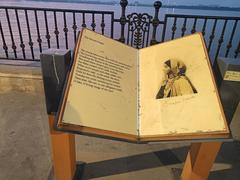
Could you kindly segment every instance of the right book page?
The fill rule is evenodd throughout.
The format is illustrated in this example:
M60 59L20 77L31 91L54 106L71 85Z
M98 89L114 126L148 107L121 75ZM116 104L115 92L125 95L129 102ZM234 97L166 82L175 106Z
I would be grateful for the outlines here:
M139 106L139 131L141 139L155 137L159 138L163 137L177 139L182 136L191 138L209 135L214 136L214 134L228 134L228 129L217 92L211 69L211 65L209 61L202 36L198 33L193 35L188 36L146 48L139 50Z

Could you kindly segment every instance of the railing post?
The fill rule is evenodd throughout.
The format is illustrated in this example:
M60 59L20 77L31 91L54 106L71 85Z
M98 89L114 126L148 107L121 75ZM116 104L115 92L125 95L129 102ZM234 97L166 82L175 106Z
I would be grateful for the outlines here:
M158 43L156 39L156 31L158 26L160 22L159 17L158 19L159 11L159 10L162 5L163 4L159 1L156 1L154 4L155 12L154 19L153 17L152 24L153 28L152 33L152 38L150 42L150 45L153 45Z
M128 5L128 1L126 0L121 0L120 3L122 9L121 18L120 16L121 31L121 35L119 39L120 42L125 43L125 37L124 33L126 21L126 14L125 16L126 10L126 6Z

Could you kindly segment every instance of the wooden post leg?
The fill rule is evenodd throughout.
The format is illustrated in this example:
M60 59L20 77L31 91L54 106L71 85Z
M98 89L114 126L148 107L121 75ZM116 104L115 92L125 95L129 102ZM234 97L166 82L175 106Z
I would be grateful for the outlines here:
M223 142L206 142L202 143L192 143L186 159L182 173L182 180L207 180L209 174L214 162L222 143Z
M52 152L52 156L54 171L54 173L56 180L72 180L74 176L76 168L76 163L75 142L75 136L72 134L58 132L53 129L54 116L50 115L49 118L50 134L51 138Z

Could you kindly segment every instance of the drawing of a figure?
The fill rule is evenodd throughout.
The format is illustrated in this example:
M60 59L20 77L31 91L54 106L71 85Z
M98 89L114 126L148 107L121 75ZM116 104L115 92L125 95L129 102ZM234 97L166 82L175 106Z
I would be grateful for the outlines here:
M168 97L181 96L183 95L197 93L197 92L190 80L185 74L186 72L186 67L184 63L180 61L172 60L168 60L164 62L164 69L163 67L164 72L164 76L165 76L163 80L160 88L156 96L156 99L159 99Z

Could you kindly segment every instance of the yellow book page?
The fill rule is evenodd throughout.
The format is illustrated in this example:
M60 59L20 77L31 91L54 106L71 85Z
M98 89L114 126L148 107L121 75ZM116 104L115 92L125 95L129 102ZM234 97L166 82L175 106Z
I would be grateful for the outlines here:
M169 135L191 133L219 132L226 131L226 126L217 95L211 73L209 69L209 64L208 59L205 53L203 43L200 34L195 34L186 37L164 43L140 50L139 55L139 62L140 70L139 75L140 91L139 89L140 103L139 117L140 125L140 135L142 136Z
M137 71L136 66L137 50L121 43L86 29L84 29L82 35L77 57L73 71L73 76L71 81L65 109L63 117L63 123L67 123L77 125L111 131L130 134L137 135L137 94L136 90L137 82Z

